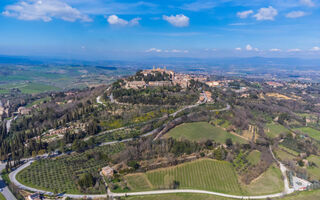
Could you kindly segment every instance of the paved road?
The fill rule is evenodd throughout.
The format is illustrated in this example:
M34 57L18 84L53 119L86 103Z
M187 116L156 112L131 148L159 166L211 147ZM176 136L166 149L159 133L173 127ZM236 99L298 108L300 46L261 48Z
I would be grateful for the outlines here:
M284 191L286 194L290 194L290 193L294 192L294 189L289 187L289 183L286 172L287 170L287 168L277 159L273 153L271 146L272 145L269 145L269 149L271 153L271 154L276 162L279 164L281 172L282 172L282 175L284 179Z
M1 176L0 177L0 187L2 190L1 192L6 199L9 200L16 200L15 196L12 194L8 187L5 183ZM1 163L0 166L0 172L5 169L6 163Z
M283 193L279 193L267 195L255 196L251 196L231 195L222 193L214 192L213 192L202 190L182 189L179 189L175 190L167 190L149 191L145 192L125 193L109 193L109 196L115 197L134 196L150 195L159 194L163 194L182 193L190 193L207 194L212 195L219 196L236 199L263 199L281 197L287 194Z

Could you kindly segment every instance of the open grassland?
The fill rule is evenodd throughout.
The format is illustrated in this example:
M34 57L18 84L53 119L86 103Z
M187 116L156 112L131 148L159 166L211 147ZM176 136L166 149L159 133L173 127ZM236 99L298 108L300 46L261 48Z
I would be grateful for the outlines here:
M61 89L59 88L54 86L48 85L41 83L24 83L22 84L16 84L0 85L0 92L3 93L9 93L11 89L15 88L20 90L22 93L31 94L40 93L50 91L55 91Z
M295 193L290 195L280 199L283 200L319 200L320 198L320 190L315 190L311 191L297 192Z
M133 189L130 191L135 191L133 190L140 191L147 191L152 190L153 186L148 179L146 175L147 174L141 173L137 174L135 174L127 175L125 178L128 184L129 188Z
M207 139L213 140L220 143L225 143L226 139L231 138L233 142L246 143L246 140L243 139L226 131L219 127L215 127L206 122L197 122L195 123L187 123L180 125L169 131L166 135L166 137L170 137L181 140L184 139L194 141L209 140Z
M136 184L137 180L133 181L131 175L127 176L126 179L131 190L136 191L149 189L162 189L169 188L167 181L167 177L172 177L172 180L178 182L178 189L195 189L212 191L225 193L236 194L242 194L241 188L238 182L237 176L232 165L230 163L223 161L218 161L210 159L200 159L202 160L195 161L188 163L181 164L177 166L160 169L149 171L144 174L136 174L134 178L138 179L143 181L143 183Z
M320 158L319 156L315 156L314 155L310 156L306 159L309 161L309 165L311 165L313 163L316 165L310 166L307 168L308 175L312 178L311 179L319 180L320 178Z
M243 190L246 194L251 195L258 195L271 194L275 193L282 192L284 188L284 184L282 179L282 175L280 170L277 166L273 165L270 168L259 177L253 181L248 185L243 185Z
M302 128L297 128L293 130L298 131L304 134L306 134L310 137L316 140L320 141L320 131L312 128L310 127L300 127Z
M279 145L279 148L285 151L286 151L291 154L295 156L299 156L299 153L298 152L288 148L282 145Z
M35 187L33 188L43 189L54 192L54 191L61 192L73 193L75 194L80 193L79 189L76 183L78 177L85 172L89 172L98 177L98 174L101 168L108 165L109 160L108 155L118 152L124 147L120 144L115 144L117 145L99 147L89 150L83 153L67 156L63 156L53 159L46 159L34 162L27 168L20 172L17 176L18 181L28 186ZM105 192L98 189L92 189L91 193L98 193ZM99 158L95 157L100 151L101 155Z
M290 133L290 131L282 125L273 123L270 123L266 125L265 132L269 137L273 138L277 137L282 133L286 134Z
M221 197L212 195L202 194L183 193L178 193L176 194L167 194L155 195L137 196L122 198L120 199L125 200L123 199L128 200L228 200L228 198Z
M223 161L218 161L210 159L201 159L193 162L181 164L174 167L171 167L154 170L145 173L131 174L124 177L127 182L131 192L156 190L159 189L168 189L168 177L172 177L170 180L178 183L177 189L194 189L211 191L229 194L244 195L259 195L277 193L283 191L283 182L281 173L277 166L273 165L258 178L248 185L240 184L237 176L232 165L230 163Z
M254 150L250 152L247 158L249 162L253 165L255 165L259 163L261 155L261 152L256 150Z
M288 161L293 160L297 157L289 153L281 148L279 148L275 150L275 153L278 158L282 161Z

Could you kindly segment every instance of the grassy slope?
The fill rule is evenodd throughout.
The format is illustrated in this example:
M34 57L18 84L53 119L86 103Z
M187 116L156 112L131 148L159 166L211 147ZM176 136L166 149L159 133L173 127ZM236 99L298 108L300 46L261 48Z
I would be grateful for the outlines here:
M226 193L237 194L242 194L241 189L237 179L237 175L236 175L232 165L230 163L223 161L217 161L210 159L203 159L191 162L178 165L178 166L154 170L147 172L146 176L151 185L152 189L161 189L167 187L163 178L167 175L173 176L174 180L180 182L179 189L196 189L213 191ZM129 185L134 186L131 188L133 191L137 191L145 189L146 181L142 184L134 184L138 181L133 181L127 178L126 179ZM139 180L144 180L143 174L137 174ZM143 184L143 187L139 186Z
M314 179L315 179L319 180L320 178L320 157L318 156L317 156L311 155L313 156L309 156L307 160L310 162L313 162L317 165L312 167L309 166L307 169L308 174Z
M252 150L249 154L247 158L249 162L253 165L255 165L259 163L261 155L261 152L256 150L253 151Z
M231 138L234 142L245 143L247 142L245 140L230 133L218 127L215 127L206 122L197 122L195 123L188 123L177 126L166 134L166 137L172 137L178 139L186 139L194 141L197 141L211 139L224 144L227 138Z
M283 126L279 124L278 124L271 123L266 125L265 132L269 137L274 138L278 136L282 133L290 133L290 131L286 128Z
M227 162L217 161L209 159L204 159L172 167L154 170L148 172L144 174L141 173L132 175L127 175L125 178L131 190L130 192L142 191L146 191L154 189L165 189L164 177L168 175L172 176L174 180L180 182L179 189L195 189L212 191L230 194L259 195L277 193L283 191L283 182L281 173L277 166L272 166L261 176L249 185L240 185L237 180L237 177L231 164Z
M273 165L267 170L267 171L251 183L248 185L244 185L243 188L246 193L252 195L257 195L270 194L275 193L282 192L284 188L281 171L280 170L277 166Z
M285 151L283 151L283 150L279 148L275 150L276 155L280 160L284 161L288 160L292 160L296 157L290 154Z
M317 130L309 127L303 127L294 129L295 130L301 131L302 133L306 134L310 137L320 141L320 131Z

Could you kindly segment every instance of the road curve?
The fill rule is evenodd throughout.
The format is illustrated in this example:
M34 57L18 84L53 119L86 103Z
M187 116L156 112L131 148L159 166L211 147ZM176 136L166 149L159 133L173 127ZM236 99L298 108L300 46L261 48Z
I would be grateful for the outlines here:
M2 189L2 191L1 192L4 197L9 200L16 200L15 196L13 195L8 187L5 183L1 176L0 177L0 189ZM0 172L5 169L6 163L1 163L0 166Z

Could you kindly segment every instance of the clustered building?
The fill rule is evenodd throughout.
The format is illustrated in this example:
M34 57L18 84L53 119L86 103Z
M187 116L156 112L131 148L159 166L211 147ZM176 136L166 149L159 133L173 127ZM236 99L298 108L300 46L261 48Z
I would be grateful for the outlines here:
M168 74L170 78L170 80L166 81L149 81L148 83L144 81L126 81L126 83L125 87L129 89L129 88L136 89L148 87L159 87L168 86L179 85L183 88L187 88L189 86L189 82L193 79L193 80L205 83L207 80L207 76L201 75L195 75L176 73L171 70L167 70L164 66L163 70L162 68L157 68L153 67L153 69L148 69L141 72L144 76L152 75L156 75L157 73Z

